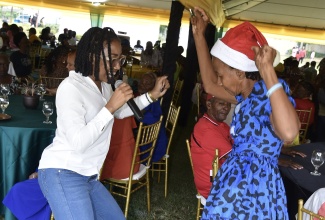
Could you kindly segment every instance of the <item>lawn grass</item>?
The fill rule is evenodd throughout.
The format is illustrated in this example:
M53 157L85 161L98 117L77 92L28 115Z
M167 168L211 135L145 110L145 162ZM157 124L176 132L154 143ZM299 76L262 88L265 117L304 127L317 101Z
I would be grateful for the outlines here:
M163 174L159 184L157 181L157 173L151 180L151 211L147 213L146 193L146 189L143 188L132 194L131 197L129 208L128 220L159 220L164 219L168 220L181 219L188 220L195 219L196 215L196 189L194 183L193 176L187 151L185 139L189 138L195 124L194 117L191 116L186 127L177 126L175 130L174 136L171 147L170 152L168 193L166 199L164 196L164 179ZM117 196L114 196L124 213L125 199Z

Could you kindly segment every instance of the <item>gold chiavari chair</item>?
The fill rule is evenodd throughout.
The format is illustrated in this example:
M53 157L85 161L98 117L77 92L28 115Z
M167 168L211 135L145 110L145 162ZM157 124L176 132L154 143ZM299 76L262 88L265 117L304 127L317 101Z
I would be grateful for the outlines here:
M45 84L47 88L57 88L59 85L65 78L52 77L44 76L40 75L40 83Z
M110 186L109 189L112 194L120 196L126 198L125 212L124 213L126 218L127 218L130 199L132 193L145 186L147 190L147 203L148 213L150 210L150 193L149 174L148 170L150 167L151 160L158 136L163 117L161 116L159 121L155 123L150 125L144 126L142 122L140 123L136 140L136 146L135 148L131 166L129 178L123 179L118 179L110 178L102 180L102 184L107 184ZM134 168L136 164L141 164L138 172L134 174ZM147 145L151 146L145 150L141 150L141 146L149 146ZM122 189L122 192L116 191L118 189ZM138 162L136 158L141 158Z
M39 65L40 59L40 52L42 47L41 44L32 44L30 47L29 52L30 58L31 56L32 66L32 70L33 72L36 68L37 70Z
M206 203L206 199L198 192L197 192L196 196L198 200L197 202L196 219L197 220L199 220L201 217L202 212L204 207ZM212 162L212 173L213 177L216 175L219 167L219 163L218 149L216 149L216 153L214 158ZM188 152L193 175L194 177L194 171L192 158L191 151L190 147L191 149L190 143L188 139L186 139L186 143Z
M303 218L303 214L305 213L310 216L309 219L311 220L316 219L321 220L325 220L325 216L322 216L315 213L305 208L304 208L303 204L303 200L301 199L299 199L298 202L298 207L297 220L302 220L307 218Z
M169 108L169 109L165 125L166 133L167 137L169 138L167 146L166 153L162 158L161 160L157 162L153 162L150 171L152 171L152 175L154 172L158 172L158 182L160 182L160 173L163 172L165 173L165 197L167 196L168 180L168 164L170 155L169 153L171 144L176 126L180 110L180 107L176 107L172 102Z
M178 106L178 102L180 97L183 85L183 82L185 81L181 80L178 79L175 84L174 90L172 96L172 102L177 106Z
M310 121L312 110L312 108L308 109L310 110L300 110L296 109L297 114L301 124L301 126L299 130L299 140L301 144L306 142L306 137Z

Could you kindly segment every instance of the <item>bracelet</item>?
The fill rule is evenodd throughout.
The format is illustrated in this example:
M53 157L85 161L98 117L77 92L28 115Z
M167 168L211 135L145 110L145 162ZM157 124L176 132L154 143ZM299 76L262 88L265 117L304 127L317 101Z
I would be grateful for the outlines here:
M276 83L278 84L275 84L267 91L266 96L269 98L272 94L273 93L280 88L284 88L283 87L281 83Z
M150 92L148 92L149 98L154 102L158 101L158 99L153 98Z
M148 97L148 93L145 93L145 96L149 103L152 103L152 101L150 101Z

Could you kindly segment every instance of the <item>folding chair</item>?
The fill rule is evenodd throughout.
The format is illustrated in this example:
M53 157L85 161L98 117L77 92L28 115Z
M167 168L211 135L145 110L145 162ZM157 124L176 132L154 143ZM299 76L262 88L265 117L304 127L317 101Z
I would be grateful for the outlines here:
M199 220L201 217L202 211L206 203L206 199L198 192L197 191L196 198L198 199L197 204L196 216L196 220ZM212 172L213 177L216 175L219 167L218 160L219 162L218 149L216 149L216 153L212 163L212 168L213 174ZM189 156L191 166L193 174L194 177L194 171L192 158L191 153L191 149L190 143L188 139L186 139L186 143Z
M176 107L172 102L169 109L165 126L166 130L166 133L169 139L168 142L167 146L166 153L161 160L157 162L153 162L150 171L152 171L152 175L154 172L158 172L158 182L160 182L160 173L163 172L165 173L165 197L167 196L168 180L168 166L169 156L170 158L169 152L174 132L177 122L180 110L180 107Z
M142 122L140 123L136 140L136 144L132 161L129 178L121 179L117 179L111 178L103 180L102 181L103 184L107 184L111 187L109 189L112 194L124 197L126 200L125 212L124 212L126 219L127 217L131 194L146 185L147 191L147 203L148 213L150 210L150 193L149 174L148 169L150 168L150 164L153 152L155 147L159 132L162 121L162 115L159 121L155 123L150 125L144 126ZM136 164L141 164L138 172L134 174L134 168ZM148 146L149 143L151 146L145 150L141 152L141 146ZM140 158L141 154L143 158L137 162L136 158ZM123 193L114 190L118 189L122 189Z

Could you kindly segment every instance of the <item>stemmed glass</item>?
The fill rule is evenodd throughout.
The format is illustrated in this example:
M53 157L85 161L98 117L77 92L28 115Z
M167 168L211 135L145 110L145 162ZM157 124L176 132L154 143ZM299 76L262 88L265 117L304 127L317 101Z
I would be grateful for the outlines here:
M320 150L314 150L311 157L311 162L315 168L316 169L312 172L309 173L316 176L320 176L322 174L318 172L318 168L324 163L325 158L325 154Z
M45 102L43 103L43 107L42 109L43 113L46 117L46 120L42 122L46 124L51 124L52 122L53 121L49 121L50 114L51 116L53 113L53 102Z
M9 84L2 84L0 85L1 91L2 95L3 93L4 98L8 98L8 96L10 92L10 88Z
M8 97L0 97L0 107L2 110L2 114L6 114L5 113L6 108L9 106L9 101Z
M46 89L45 84L38 84L38 85L37 89L39 94L40 94L40 101L45 101L45 99L43 97L46 92Z

